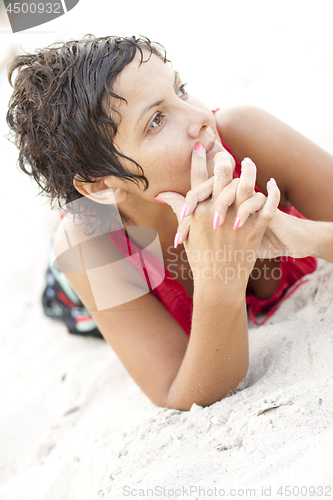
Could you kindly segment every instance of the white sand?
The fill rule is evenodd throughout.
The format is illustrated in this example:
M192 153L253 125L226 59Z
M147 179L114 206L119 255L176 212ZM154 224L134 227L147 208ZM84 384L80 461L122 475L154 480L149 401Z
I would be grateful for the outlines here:
M250 487L255 489L256 497L286 498L277 494L279 487L296 486L309 488L292 492L291 498L313 498L309 486L315 486L318 496L333 497L333 304L333 265L321 262L318 271L289 298L267 324L249 331L251 358L250 381L246 389L207 408L194 406L189 413L156 408L129 377L110 347L103 341L70 336L63 325L44 317L39 299L43 289L46 249L58 216L32 196L38 191L13 168L15 156L8 152L2 141L2 172L6 172L6 189L2 190L0 203L2 216L1 230L2 240L0 361L0 500L87 500L133 498L222 498L222 492L235 498L251 497ZM327 87L320 95L322 102L332 107L331 96L333 66L328 47L316 45L314 35L308 52L311 62L318 60L316 77L299 92L308 93L320 74ZM312 138L333 151L333 128L330 114L325 107L317 110L317 124L309 117L303 124ZM273 81L273 68L262 65L248 70L249 96L259 94L267 81ZM246 71L234 75L234 82L242 89ZM297 106L290 113L290 123L301 119ZM270 100L272 108L284 100L275 93ZM0 90L7 98L8 92L2 77ZM254 68L260 77L251 80ZM301 64L306 67L306 57Z
M123 498L124 488L139 489L157 488L153 497L148 493L146 498L176 498L176 488L202 487L208 489L255 488L258 496L263 485L272 486L272 497L279 486L333 486L332 474L333 452L333 376L332 367L333 345L333 308L331 301L333 290L333 265L324 265L284 303L269 325L250 330L251 360L250 382L248 388L205 409L195 406L188 413L156 408L141 392L128 376L112 351L103 341L68 336L63 327L43 317L38 298L27 290L21 297L21 305L5 331L1 332L2 399L5 403L1 413L1 478L0 499L58 500L73 499ZM159 496L159 488L169 489L169 496ZM13 289L7 296L10 301L16 295Z

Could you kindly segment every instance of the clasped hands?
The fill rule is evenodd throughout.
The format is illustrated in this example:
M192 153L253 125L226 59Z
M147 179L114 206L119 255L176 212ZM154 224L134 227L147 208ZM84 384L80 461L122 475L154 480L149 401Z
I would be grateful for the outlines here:
M211 224L213 231L219 231L222 226L232 219L232 231L242 232L246 236L254 222L262 237L257 249L257 258L270 259L282 256L303 257L309 255L304 244L304 240L307 236L307 232L302 220L284 213L278 209L280 198L280 191L274 179L270 179L267 184L267 196L259 192L255 192L256 172L256 166L250 159L246 158L242 161L242 170L240 178L233 179L234 160L226 151L216 154L214 161L214 175L209 178L206 163L206 155L204 150L200 152L193 151L191 169L191 188L185 197L178 193L172 192L162 192L157 196L171 205L177 216L179 225L175 238L175 247L181 243L187 244L193 218L198 212L201 204L214 202L208 213L211 213L211 220L206 220L206 224ZM207 219L205 210L204 215Z

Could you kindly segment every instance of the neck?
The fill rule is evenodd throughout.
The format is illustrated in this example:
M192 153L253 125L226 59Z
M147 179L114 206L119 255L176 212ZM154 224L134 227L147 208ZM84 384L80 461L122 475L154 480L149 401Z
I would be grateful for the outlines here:
M140 203L140 210L138 210L138 203L131 207L128 202L125 208L121 207L121 214L125 217L126 221L124 224L125 229L129 226L140 226L151 227L157 231L163 252L164 255L167 248L173 245L175 235L177 231L178 223L177 218L170 206L155 201Z

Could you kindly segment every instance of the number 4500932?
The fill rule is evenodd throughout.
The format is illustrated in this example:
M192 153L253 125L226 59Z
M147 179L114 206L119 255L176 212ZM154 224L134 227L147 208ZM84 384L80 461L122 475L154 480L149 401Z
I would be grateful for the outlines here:
M6 9L8 13L20 14L21 13L25 14L29 13L33 14L36 13L43 14L41 13L56 14L62 14L60 9L61 3L45 3L47 4L41 3L19 3L15 3L10 3Z

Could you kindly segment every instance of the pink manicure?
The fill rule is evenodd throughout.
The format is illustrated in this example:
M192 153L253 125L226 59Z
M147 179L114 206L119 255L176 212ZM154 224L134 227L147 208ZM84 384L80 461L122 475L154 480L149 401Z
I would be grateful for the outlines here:
M237 216L234 223L233 228L234 231L236 231L239 226L239 225L241 221L239 217Z
M215 210L214 214L213 229L216 230L219 225L220 219L220 214L216 211Z
M180 236L179 232L177 232L175 236L174 243L174 248L177 248L179 242Z
M277 184L274 178L271 178L269 182L270 182L272 186L276 187L277 185Z
M198 141L195 145L194 150L197 152L203 152L204 150L204 149L201 143L199 142Z
M167 202L161 198L159 197L154 197L154 201L155 200L162 203L167 204Z
M186 209L187 211L187 206L186 202L185 202L182 208L180 215L180 221L183 220L183 219L185 215Z

